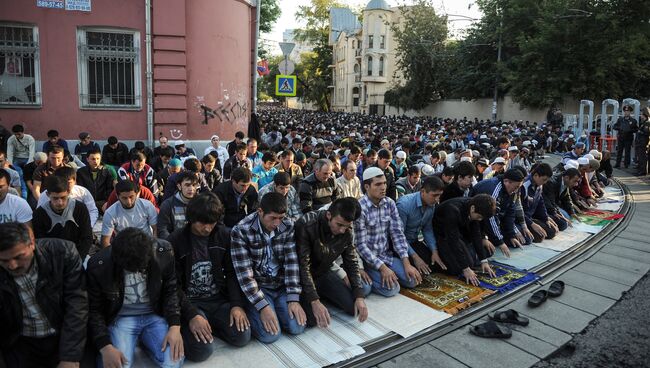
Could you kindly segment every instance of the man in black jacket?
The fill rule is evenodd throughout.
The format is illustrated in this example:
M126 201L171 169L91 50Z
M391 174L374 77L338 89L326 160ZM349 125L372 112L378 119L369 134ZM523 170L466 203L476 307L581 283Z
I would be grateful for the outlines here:
M118 141L118 139L114 136L110 136L107 141L109 143L103 147L102 155L104 159L104 163L112 166L116 170L120 168L122 164L128 161L129 157L129 150L127 146L123 143Z
M314 172L304 178L300 184L299 191L300 205L300 209L303 214L313 210L317 210L326 205L331 203L339 197L339 190L336 183L334 175L332 174L333 166L332 162L327 159L318 159L314 165Z
M2 331L0 335L0 347L7 367L78 367L84 353L88 315L88 301L85 289L81 260L72 242L58 239L48 239L36 240L28 226L16 223L0 223L0 305L0 324Z
M87 189L93 197L97 208L101 211L108 198L113 190L114 186L117 182L117 174L113 168L102 164L101 150L97 149L89 152L87 156L87 166L81 168L77 170L77 184Z
M395 174L393 170L390 166L393 157L391 151L385 149L381 149L377 154L377 161L375 166L383 170L387 181L386 193L386 197L390 198L395 202L397 198L397 190L396 183Z
M193 361L203 361L209 358L215 347L211 344L214 334L233 346L243 346L249 342L251 337L248 319L243 308L244 304L243 296L233 269L230 253L230 234L224 225L219 223L223 214L223 206L216 195L210 192L205 192L190 200L187 206L187 225L175 231L168 239L174 248L176 270L182 319L181 332L187 359Z
M248 215L256 211L258 207L258 194L255 188L251 185L252 173L247 168L241 167L234 170L230 180L223 182L212 190L218 196L224 207L224 217L223 222L228 228L232 228L241 220Z
M157 236L162 239L167 239L175 230L183 228L187 222L187 205L191 199L195 197L200 186L198 174L190 171L184 171L177 176L177 187L178 191L172 196L163 201L160 207L157 219L157 228L158 232Z
M471 161L461 161L453 167L454 177L453 182L446 186L440 198L440 204L449 199L460 197L467 197L469 193L476 170L475 166L473 165Z
M433 221L440 256L447 267L446 272L454 276L463 275L467 283L478 286L479 282L475 272L472 268L480 265L481 271L493 277L495 275L488 262L489 252L487 242L482 233L480 222L495 215L496 209L496 200L487 194L479 194L471 198L461 197L448 200L438 206L435 213Z
M543 187L543 198L546 208L548 216L557 224L560 231L565 230L571 223L571 217L575 216L573 203L570 192L571 188L575 187L582 177L579 170L574 168L570 168L565 171L552 177Z
M45 179L48 183L48 194L49 200L34 211L32 222L36 239L45 238L58 238L71 241L75 244L80 256L83 261L89 251L93 241L93 236L89 212L83 202L70 198L70 192L68 183L63 177L57 176L51 176Z
M628 169L631 159L631 150L634 139L634 135L638 130L638 123L630 114L632 110L632 106L626 105L623 108L624 116L618 118L617 122L613 125L612 129L618 132L616 164L615 164L614 168L620 168L621 161L624 153L625 153L624 166Z
M183 362L183 344L180 332L180 312L173 252L170 244L163 240L156 240L137 228L125 228L115 237L110 247L105 248L93 256L88 263L87 274L89 305L88 328L95 347L100 351L104 367L121 367L124 363L134 367L134 351L140 339L157 366L172 367L180 367Z
M349 197L336 200L327 210L309 212L295 223L295 238L300 264L301 283L303 287L300 300L307 317L307 326L329 327L330 318L329 312L320 299L326 299L350 315L359 314L359 322L366 321L368 312L364 299L371 291L371 285L362 281L353 240L353 222L358 219L361 213L361 207L356 199ZM332 264L340 255L342 258L346 279L341 279L331 268Z

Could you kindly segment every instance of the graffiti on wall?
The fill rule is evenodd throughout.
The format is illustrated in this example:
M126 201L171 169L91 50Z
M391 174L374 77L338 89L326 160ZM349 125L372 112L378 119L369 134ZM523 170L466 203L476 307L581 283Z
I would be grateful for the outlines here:
M170 134L170 137L175 140L180 140L178 139L182 138L183 134L182 130L178 129L171 129L169 130Z
M222 123L238 124L243 123L247 123L248 117L248 93L244 91L241 87L233 87L229 89L223 88L222 84L221 93L221 97L213 104L206 102L204 96L197 96L195 99L195 105L202 118L202 123L207 126L210 120L215 119Z

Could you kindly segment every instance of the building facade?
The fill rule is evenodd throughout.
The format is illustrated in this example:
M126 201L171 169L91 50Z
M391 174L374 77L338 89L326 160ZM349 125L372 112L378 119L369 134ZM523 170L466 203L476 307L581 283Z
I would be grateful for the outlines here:
M31 0L20 1L0 0L0 95L0 123L7 128L20 121L37 140L45 140L48 129L58 129L62 138L75 140L80 131L88 131L96 141L103 142L111 134L125 140L154 140L163 134L171 140L204 140L216 133L228 138L238 130L246 130L252 106L251 92L256 15L255 0L112 0ZM148 29L151 42L147 53ZM207 122L203 106L209 110Z
M349 9L335 8L330 11L330 44L333 48L333 62L331 66L333 74L332 111L355 112L384 115L387 107L384 102L384 93L399 81L400 76L396 68L396 56L395 52L396 44L391 27L400 24L401 18L400 9L396 7L390 8L385 0L371 0L363 11L363 24L360 24L356 17Z

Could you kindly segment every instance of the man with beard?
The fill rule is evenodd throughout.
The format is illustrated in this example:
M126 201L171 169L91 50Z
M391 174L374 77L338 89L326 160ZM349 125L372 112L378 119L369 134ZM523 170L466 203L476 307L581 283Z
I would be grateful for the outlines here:
M71 368L78 367L84 353L88 315L88 301L85 287L81 260L72 242L59 239L47 239L35 240L32 232L28 226L13 222L0 224L0 289L2 296L0 300L0 325L2 329L0 336L0 346L7 367L48 367Z
M155 237L157 233L157 213L156 209L152 203L139 197L140 192L140 188L138 184L127 180L119 182L115 188L118 197L118 201L109 207L104 214L102 228L101 245L105 247L109 246L111 238L114 232L118 233L124 229L130 227L134 227L142 230L147 234Z

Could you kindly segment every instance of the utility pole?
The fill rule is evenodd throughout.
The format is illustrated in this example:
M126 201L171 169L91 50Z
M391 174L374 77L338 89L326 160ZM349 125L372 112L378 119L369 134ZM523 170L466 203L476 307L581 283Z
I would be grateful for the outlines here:
M259 37L259 32L261 13L261 6L262 0L256 0L256 16L255 27L254 48L252 58L252 101L251 111L254 115L257 111L257 77L258 79L257 70L257 64Z
M498 32L497 58L496 68L495 73L495 79L493 100L492 109L492 119L495 123L497 119L498 101L498 89L500 77L500 69L499 71L501 61L502 45L502 36L503 18L503 14L501 14L500 22Z

